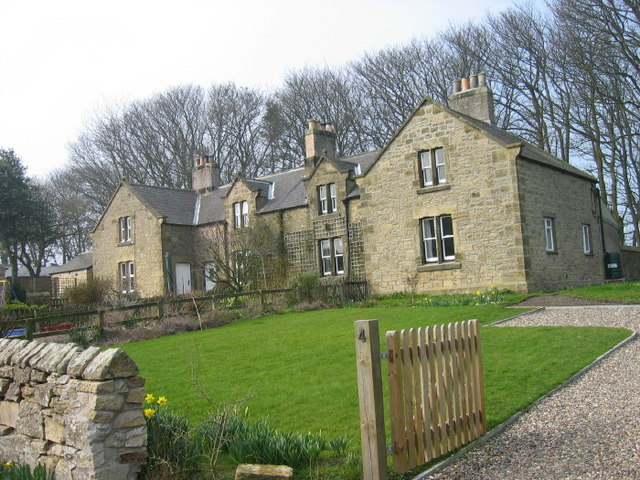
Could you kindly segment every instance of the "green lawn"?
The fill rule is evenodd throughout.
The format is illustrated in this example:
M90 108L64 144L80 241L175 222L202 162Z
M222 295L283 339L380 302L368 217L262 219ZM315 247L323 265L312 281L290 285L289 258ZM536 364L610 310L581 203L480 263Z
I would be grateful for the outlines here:
M194 377L216 403L240 401L242 408L248 407L252 419L268 417L269 425L284 431L321 432L329 439L344 435L352 441L352 449L359 445L359 424L353 331L354 320L374 318L380 320L380 331L430 325L476 318L485 324L517 314L517 310L491 305L479 307L445 307L348 308L276 315L240 322L220 328L165 337L121 346L139 365L141 375L147 379L146 391L168 397L171 407L195 422L206 416L208 405L191 383ZM557 385L628 335L628 331L620 329L539 327L535 328L482 328L486 394L489 429L505 420Z
M619 283L610 283L570 289L565 290L555 293L587 298L617 300L631 302L640 302L640 282L623 282Z

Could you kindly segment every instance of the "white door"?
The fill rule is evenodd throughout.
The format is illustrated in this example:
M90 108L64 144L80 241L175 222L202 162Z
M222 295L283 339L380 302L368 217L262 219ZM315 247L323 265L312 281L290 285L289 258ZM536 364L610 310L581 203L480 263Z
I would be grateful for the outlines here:
M190 263L176 263L176 293L179 295L191 292L191 280Z
M214 289L216 284L215 277L215 262L208 262L204 264L205 276L205 290L210 291Z

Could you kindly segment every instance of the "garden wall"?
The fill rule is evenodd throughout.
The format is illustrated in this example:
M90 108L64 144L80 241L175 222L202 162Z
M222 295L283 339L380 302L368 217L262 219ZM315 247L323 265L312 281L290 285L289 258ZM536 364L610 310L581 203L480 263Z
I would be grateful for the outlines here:
M84 350L73 344L60 344L0 339L0 462L10 461L33 466L40 462L55 471L55 479L97 479L106 480L135 479L139 470L146 460L146 423L142 413L144 379L138 376L138 367L125 352L119 349L100 350L94 346Z
M628 281L640 280L640 248L636 247L622 246L620 250L623 273L624 278Z

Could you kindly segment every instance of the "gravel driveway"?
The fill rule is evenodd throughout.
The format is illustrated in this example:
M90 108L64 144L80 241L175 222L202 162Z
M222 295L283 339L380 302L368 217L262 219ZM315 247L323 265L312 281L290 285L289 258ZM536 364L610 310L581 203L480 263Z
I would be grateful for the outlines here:
M609 480L640 479L640 340L634 340L615 352L575 381L539 403L521 417L505 431L481 446L466 453L455 463L431 475L421 476L425 479L467 479L471 480L498 479L534 479L539 480L598 479ZM500 324L500 327L549 326L616 326L628 328L640 333L640 306L553 307Z

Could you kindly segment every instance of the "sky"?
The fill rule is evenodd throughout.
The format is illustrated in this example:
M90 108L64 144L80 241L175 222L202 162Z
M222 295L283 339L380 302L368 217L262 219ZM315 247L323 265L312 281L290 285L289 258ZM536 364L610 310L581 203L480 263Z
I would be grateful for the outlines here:
M185 0L169 2L165 0L0 0L0 148L13 149L27 167L28 176L44 179L48 173L69 161L67 146L76 140L92 119L107 108L148 97L178 85L193 84L207 87L215 83L233 82L237 85L268 90L278 87L287 73L307 67L337 67L383 48L405 44L414 38L431 37L448 26L481 19L488 13L497 13L514 4L513 0Z

